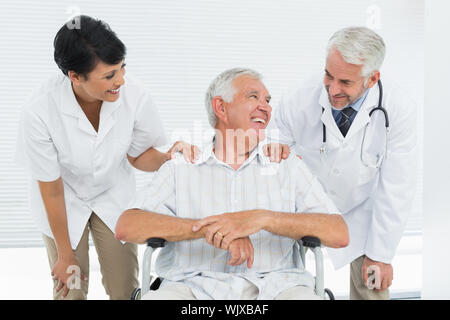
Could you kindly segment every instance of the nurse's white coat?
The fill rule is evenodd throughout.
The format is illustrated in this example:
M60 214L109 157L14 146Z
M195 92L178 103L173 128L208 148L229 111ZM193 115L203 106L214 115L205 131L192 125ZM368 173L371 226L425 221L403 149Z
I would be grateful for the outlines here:
M78 104L73 92L70 79L59 73L37 88L24 105L20 124L17 144L16 161L28 169L32 178L30 192L30 210L41 232L53 238L39 190L37 181L50 182L62 176L70 240L73 250L77 247L91 212L95 212L114 233L116 222L135 192L135 181L134 174L125 154L136 157L151 147L166 144L166 137L157 110L149 95L141 84L127 76L124 84L120 89L120 97L114 102L104 102L101 109L98 133L93 127Z

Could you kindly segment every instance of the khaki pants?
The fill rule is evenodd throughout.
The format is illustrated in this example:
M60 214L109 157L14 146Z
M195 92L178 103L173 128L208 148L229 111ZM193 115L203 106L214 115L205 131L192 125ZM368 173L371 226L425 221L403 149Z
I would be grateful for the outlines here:
M137 244L128 243L124 244L117 240L112 232L95 213L92 213L85 228L81 239L74 253L76 259L79 264L82 273L89 278L89 256L88 252L89 248L89 229L98 255L102 277L102 282L108 296L113 300L129 300L133 290L139 286L138 277ZM51 271L52 270L58 258L55 240L43 234L44 243L46 245L50 267ZM69 300L78 300L87 298L88 290L88 281L81 280L81 289L71 289L68 294L64 299ZM55 300L63 299L62 297L63 289L56 293L57 280L54 280L53 295Z
M362 266L364 261L365 255L363 255L353 261L350 266L350 300L389 300L389 289L382 291L375 291L367 288L363 282L362 273Z

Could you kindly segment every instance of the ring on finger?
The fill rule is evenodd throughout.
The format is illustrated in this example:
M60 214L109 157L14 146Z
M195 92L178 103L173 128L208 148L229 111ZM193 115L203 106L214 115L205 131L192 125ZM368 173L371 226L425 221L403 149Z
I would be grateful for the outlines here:
M223 238L223 234L219 231L217 231L216 234L217 234L222 238Z

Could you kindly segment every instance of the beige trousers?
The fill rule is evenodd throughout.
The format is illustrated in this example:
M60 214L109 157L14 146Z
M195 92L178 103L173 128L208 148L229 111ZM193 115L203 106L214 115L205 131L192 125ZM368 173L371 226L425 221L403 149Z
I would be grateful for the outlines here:
M196 298L189 287L181 283L178 283L160 287L157 291L150 291L142 297L142 300L196 300ZM273 299L278 300L320 300L321 298L315 294L313 289L303 286L297 286L288 289L282 292ZM255 285L249 281L246 282L243 293L240 300L254 300L257 298L259 291Z
M85 228L81 239L74 253L76 259L79 264L82 273L89 278L89 229L98 255L102 277L102 282L108 296L113 300L129 300L133 290L139 286L138 275L137 244L128 243L123 244L117 240L112 232L95 213L92 213ZM55 240L43 234L44 243L46 245L50 267L51 271L52 270L58 258ZM71 289L68 294L64 299L68 300L74 300L87 299L88 289L88 281L81 280L81 289ZM54 280L53 295L55 300L62 300L63 289L56 293L57 280Z
M362 266L364 261L365 255L363 255L353 261L350 266L350 300L389 300L389 289L382 291L375 291L367 288L363 282L362 273Z

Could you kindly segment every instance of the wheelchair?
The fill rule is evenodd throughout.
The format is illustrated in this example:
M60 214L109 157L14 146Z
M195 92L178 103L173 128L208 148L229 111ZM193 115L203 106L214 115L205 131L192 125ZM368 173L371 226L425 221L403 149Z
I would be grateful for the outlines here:
M321 241L316 237L306 236L297 241L299 245L300 255L304 264L306 262L305 258L306 252L309 248L314 253L315 261L315 294L326 300L336 300L331 290L327 288L324 288L324 275L323 256L321 248ZM142 268L142 283L141 281L142 288L135 288L132 294L131 300L138 300L150 290L157 290L162 282L161 278L152 279L151 272L151 259L154 252L156 250L164 247L167 241L161 238L151 238L146 241L147 245L146 249L144 253Z

